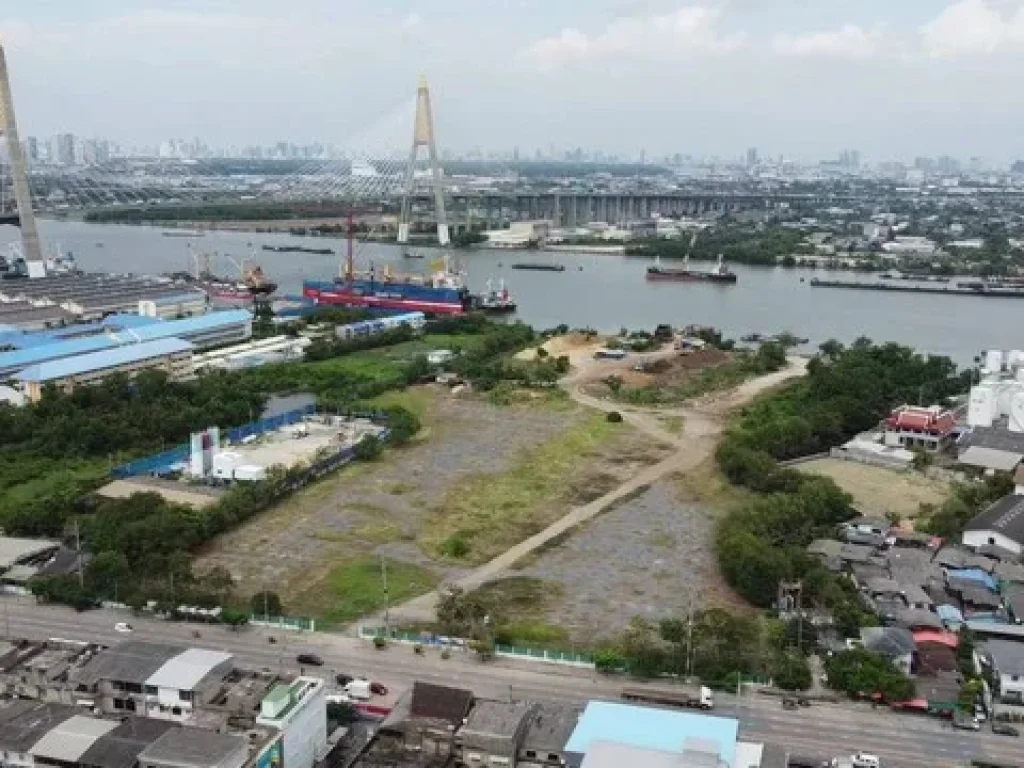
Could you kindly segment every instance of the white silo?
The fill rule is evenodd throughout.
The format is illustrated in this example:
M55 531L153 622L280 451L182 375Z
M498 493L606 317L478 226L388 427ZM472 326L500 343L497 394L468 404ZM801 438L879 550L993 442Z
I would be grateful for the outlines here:
M1012 401L1015 395L1022 390L1020 383L1014 380L1007 380L999 383L994 389L996 393L996 411L993 417L1004 417L1009 416Z
M1008 427L1011 432L1024 432L1024 388L1015 394L1012 400L1008 421Z
M1002 362L1003 358L1002 354L1002 350L996 349L990 349L985 351L985 368L992 372L997 373L1002 370Z
M992 425L995 405L995 394L989 385L978 385L971 388L968 405L968 425L973 426L983 426L988 427Z

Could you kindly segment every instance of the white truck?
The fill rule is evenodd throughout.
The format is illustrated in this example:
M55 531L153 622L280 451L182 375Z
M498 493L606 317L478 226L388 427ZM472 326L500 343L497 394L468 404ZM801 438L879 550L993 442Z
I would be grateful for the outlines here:
M706 686L680 686L671 690L648 688L627 688L622 691L621 696L624 700L653 704L670 707L698 708L710 711L714 706L713 692Z
M353 700L362 701L370 701L372 693L370 680L356 679L349 682L344 688L345 693Z

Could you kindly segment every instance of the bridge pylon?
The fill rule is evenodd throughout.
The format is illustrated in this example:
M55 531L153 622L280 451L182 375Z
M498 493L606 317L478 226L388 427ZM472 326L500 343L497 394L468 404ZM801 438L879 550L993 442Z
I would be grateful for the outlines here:
M18 133L5 53L2 43L0 43L0 131L5 139L13 178L14 197L17 208L17 220L21 231L23 255L27 262L29 277L39 277L45 275L45 268L37 225L33 209L24 152Z
M450 244L450 234L445 205L442 171L437 152L429 88L425 76L419 79L412 144L408 163L406 170L398 232L398 243L407 243L409 238L412 198L414 191L414 175L418 152L421 147L426 147L428 152L429 168L436 212L438 241L443 246Z

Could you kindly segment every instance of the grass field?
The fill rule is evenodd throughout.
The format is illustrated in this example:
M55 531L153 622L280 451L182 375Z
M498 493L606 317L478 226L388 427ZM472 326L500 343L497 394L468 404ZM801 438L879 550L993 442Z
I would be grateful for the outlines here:
M570 484L570 472L580 459L622 430L619 425L609 424L603 413L590 415L581 422L539 447L525 451L511 469L499 474L480 474L463 480L449 489L442 504L435 508L429 524L425 526L419 538L422 549L431 557L446 556L464 563L480 563L485 562L538 531L553 520L549 510L544 515L543 504L557 498ZM559 509L554 517L565 511Z
M853 497L855 505L865 513L871 515L898 514L903 520L911 520L918 514L920 503L939 505L947 498L950 489L947 483L929 478L914 472L901 472L838 459L820 459L797 466L800 471L830 477L841 488Z
M515 576L490 582L475 590L473 594L493 606L501 625L497 641L503 644L534 648L549 648L562 650L570 647L570 637L565 629L552 623L545 618L545 613L556 604L562 593L561 585L523 576Z
M382 610L388 602L394 604L433 589L437 584L437 579L427 570L410 563L368 556L364 556L337 566L329 571L321 583L290 599L287 607L290 614L316 617L324 629ZM387 596L384 591L384 573L385 569L388 589Z

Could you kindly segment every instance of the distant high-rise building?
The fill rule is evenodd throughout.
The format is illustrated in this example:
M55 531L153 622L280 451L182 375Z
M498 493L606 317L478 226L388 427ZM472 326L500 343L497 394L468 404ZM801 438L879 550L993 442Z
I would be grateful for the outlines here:
M31 164L39 163L38 162L40 158L37 138L33 136L28 136L25 141L25 154L27 161Z
M50 161L55 164L68 166L74 164L75 160L75 135L68 133L56 134L51 140Z
M859 150L849 150L849 167L853 169L859 169L861 162L861 156Z
M916 157L914 163L915 169L929 173L933 171L935 166L933 159L929 157Z
M758 151L756 147L748 148L746 155L746 164L748 168L756 166L758 162Z
M960 164L958 160L950 156L942 156L938 158L936 165L939 172L945 174L955 174L960 172Z

